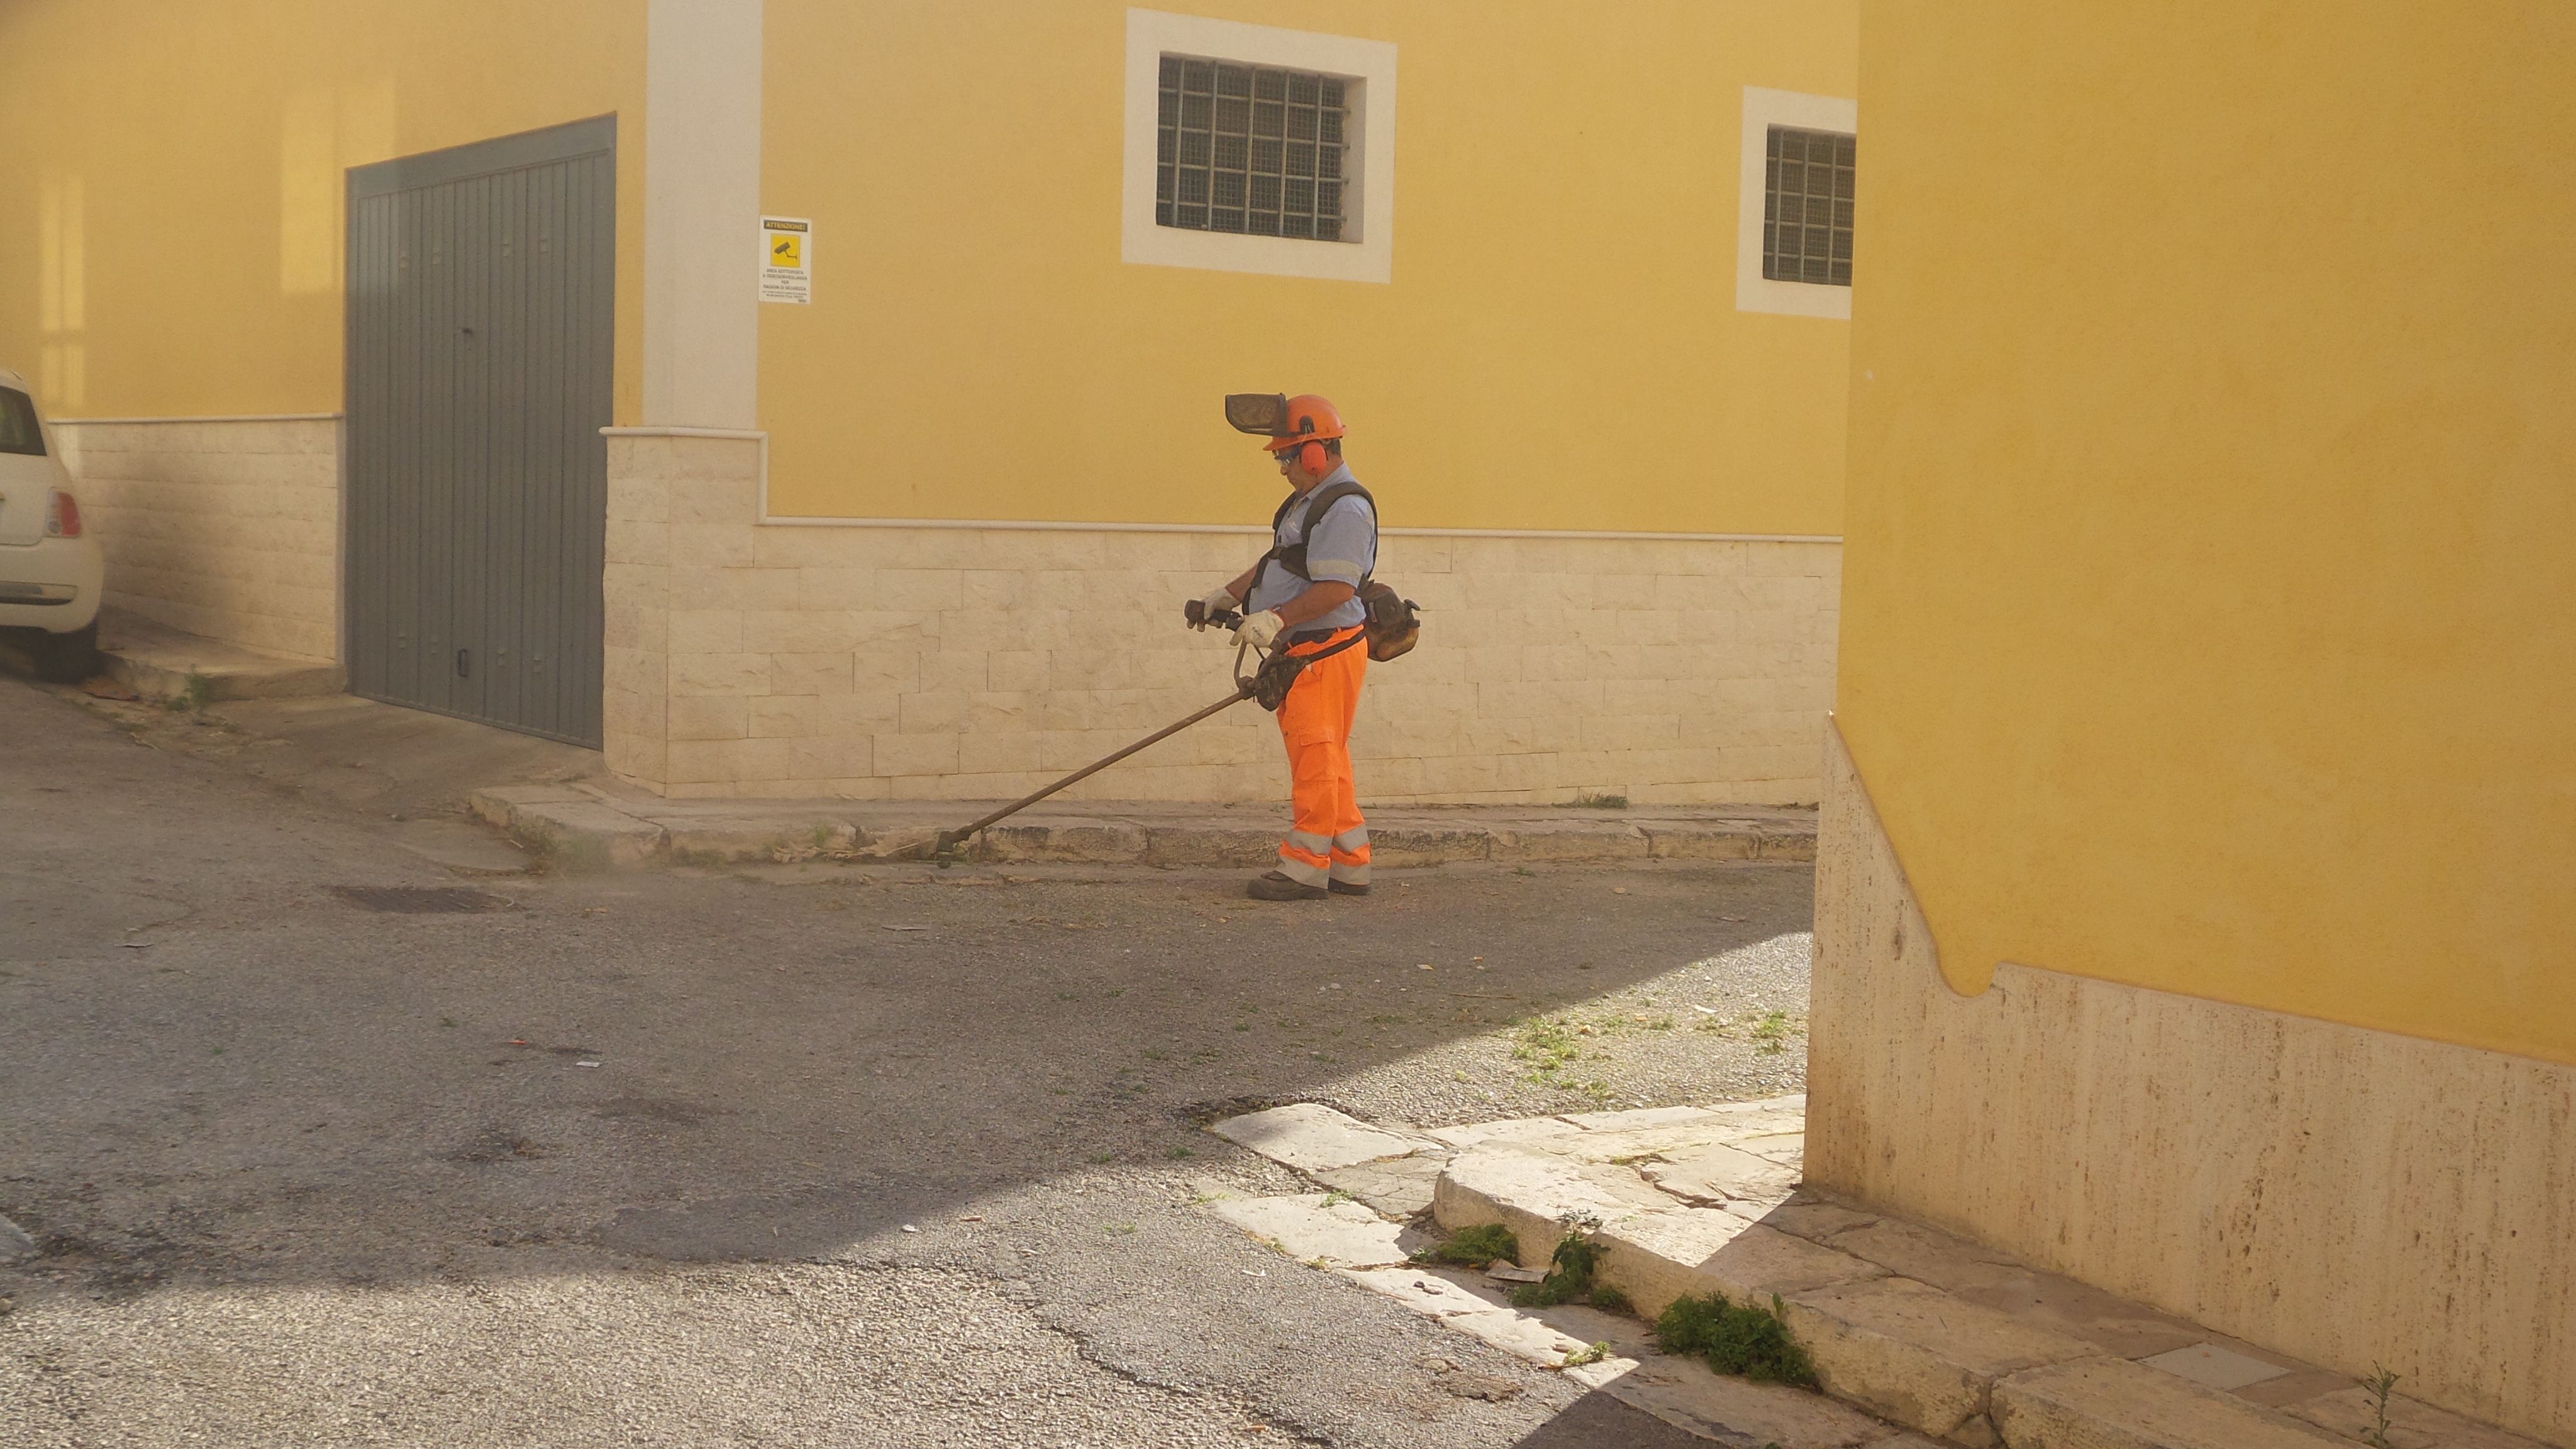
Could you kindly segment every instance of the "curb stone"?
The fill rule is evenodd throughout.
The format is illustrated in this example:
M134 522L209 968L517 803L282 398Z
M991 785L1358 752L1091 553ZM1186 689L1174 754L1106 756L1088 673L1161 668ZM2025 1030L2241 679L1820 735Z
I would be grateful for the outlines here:
M831 801L673 800L619 796L594 787L496 786L472 794L472 813L568 868L589 869L665 864L727 865L808 860L887 861L915 853L980 807L978 802L885 804ZM1466 862L1601 863L1649 860L1814 860L1816 823L1811 811L1748 812L1737 806L1683 818L1667 806L1652 818L1630 821L1544 807L1423 807L1385 810L1371 826L1375 863L1394 868ZM1228 819L1222 807L1103 807L1025 814L979 833L963 854L976 863L1048 863L1258 868L1275 859L1278 823L1268 817Z

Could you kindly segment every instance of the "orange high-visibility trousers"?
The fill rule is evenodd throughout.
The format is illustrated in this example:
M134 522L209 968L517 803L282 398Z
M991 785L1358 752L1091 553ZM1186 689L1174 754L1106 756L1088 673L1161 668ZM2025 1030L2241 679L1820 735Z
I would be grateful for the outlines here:
M1368 660L1365 643L1352 645L1304 667L1277 713L1292 772L1294 824L1279 850L1277 870L1302 884L1321 887L1329 880L1358 886L1368 883L1370 851L1364 819L1358 807L1348 746ZM1361 632L1356 625L1317 642L1291 647L1293 655L1315 655Z

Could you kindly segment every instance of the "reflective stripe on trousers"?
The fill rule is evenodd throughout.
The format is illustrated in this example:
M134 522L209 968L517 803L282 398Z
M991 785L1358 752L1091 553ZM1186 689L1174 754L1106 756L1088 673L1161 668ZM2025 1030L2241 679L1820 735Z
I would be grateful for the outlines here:
M1294 827L1280 846L1277 870L1304 885L1322 885L1331 880L1363 885L1369 878L1369 846L1365 823L1357 805L1348 745L1368 660L1364 645L1355 645L1305 667L1277 713L1292 771ZM1315 654L1361 631L1355 627L1291 651L1300 655Z

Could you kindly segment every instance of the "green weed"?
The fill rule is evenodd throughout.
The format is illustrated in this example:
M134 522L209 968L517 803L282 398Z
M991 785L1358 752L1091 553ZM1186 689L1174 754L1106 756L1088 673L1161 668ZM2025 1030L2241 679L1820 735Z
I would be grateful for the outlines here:
M1516 1238L1506 1226L1494 1222L1460 1230L1443 1242L1417 1250L1412 1255L1415 1261L1463 1266L1480 1267L1497 1259L1518 1260L1519 1247Z
M1596 1284L1592 1290L1590 1300L1592 1306L1610 1312L1634 1315L1635 1305L1628 1295L1614 1285Z
M1666 1353L1700 1355L1717 1372L1808 1387L1817 1384L1813 1364L1805 1349L1793 1340L1781 1316L1782 1301L1775 1294L1770 1308L1735 1304L1721 1293L1675 1299L1656 1323L1655 1334Z
M1624 810L1630 806L1629 798L1623 794L1598 793L1580 795L1570 802L1568 808Z
M1527 1079L1536 1084L1554 1087L1565 1085L1560 1074L1581 1055L1577 1027L1562 1018L1537 1017L1523 1023L1517 1035L1513 1051L1514 1059L1532 1065Z
M2391 1427L2390 1400L2394 1385L2401 1376L2374 1363L2374 1374L2360 1383L2370 1397L2375 1419L2373 1427L2362 1435L2361 1442L2376 1449L2393 1449L2387 1435Z
M1792 1029L1787 1012L1775 1010L1766 1012L1751 1031L1760 1055L1779 1055L1785 1050L1786 1041Z
M1600 1362L1610 1356L1610 1345L1605 1341L1597 1341L1585 1347L1567 1353L1560 1367L1570 1368Z
M1592 1293L1601 1251L1586 1232L1568 1232L1560 1241L1551 1256L1552 1271L1541 1282L1522 1285L1513 1292L1515 1306L1543 1308L1586 1299Z

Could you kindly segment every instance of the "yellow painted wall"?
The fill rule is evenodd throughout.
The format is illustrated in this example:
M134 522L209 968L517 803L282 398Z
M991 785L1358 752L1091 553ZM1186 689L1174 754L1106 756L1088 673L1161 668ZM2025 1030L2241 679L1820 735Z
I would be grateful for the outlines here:
M2151 7L1868 0L1860 54L1867 103L1840 691L1842 725L1960 989L1982 990L1999 959L2566 1062L2576 1056L2576 185L2576 9L2539 0L2432 6L2185 0Z
M1120 249L1125 7L1110 0L768 0L764 209L816 219L815 305L762 308L761 424L773 432L772 508L781 514L1169 522L1265 522L1279 485L1253 442L1224 428L1216 402L1226 390L1322 391L1351 417L1353 466L1384 498L1390 523L1427 526L1838 534L1849 324L1734 309L1742 87L1854 94L1856 2L1784 6L1728 0L1624 0L1616 6L1464 5L1448 0L1218 0L1163 9L1397 43L1400 52L1393 283L1376 285L1122 264Z
M37 381L46 406L59 416L227 415L337 411L341 406L343 169L609 112L621 114L617 414L634 416L640 354L642 126L644 0L560 0L540 7L490 0L354 5L331 0L131 0L15 0L0 8L0 328L0 361Z

